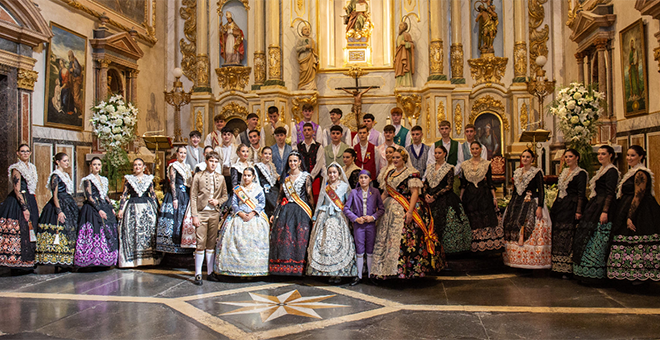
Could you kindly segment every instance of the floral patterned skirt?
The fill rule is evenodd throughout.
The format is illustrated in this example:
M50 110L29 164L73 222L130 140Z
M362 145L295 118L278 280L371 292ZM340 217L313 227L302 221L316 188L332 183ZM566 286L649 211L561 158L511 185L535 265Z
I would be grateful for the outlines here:
M302 276L304 272L306 254L311 226L311 219L303 209L297 204L293 202L288 202L281 210L277 219L275 219L271 230L270 238L269 261L269 273L275 275L285 275Z
M52 199L44 207L41 214L37 231L37 241L35 259L37 264L72 266L74 262L75 249L76 245L79 213L79 209L73 198L69 195L58 195L60 207L65 216L65 223L59 223L57 211Z
M119 251L118 266L121 268L126 268L149 265L156 265L160 263L161 257L160 253L156 251L156 235L157 209L154 202L144 197L140 198L131 198L124 209L124 215L119 228Z
M80 214L78 238L76 244L76 251L74 259L74 265L79 267L98 266L112 266L116 265L118 256L118 243L117 224L116 219L112 211L112 206L108 203L100 202L99 205L109 218L104 221L100 216L98 211L89 203L85 203L82 208Z
M19 203L15 195L14 191L11 191L7 198L0 206L0 266L15 268L34 268L35 248L35 242L30 241L29 223L25 219ZM37 203L34 195L26 195L28 208L30 212L30 220L35 229L39 219Z
M543 217L540 221L536 217L536 211L538 207L538 200L536 198L526 201L523 196L515 196L507 208L504 215L505 243L505 250L503 254L503 261L505 265L516 268L535 269L546 269L551 267L551 224L548 210L546 206L542 207Z
M216 244L214 272L225 275L234 276L264 276L269 274L269 224L262 216L257 215L247 222L245 222L237 215L228 216L220 232L220 234Z
M330 214L325 211L321 211L318 216L310 236L310 243L308 247L308 261L307 274L313 276L330 276L353 277L357 276L357 271L355 247L355 243L347 222L341 213Z

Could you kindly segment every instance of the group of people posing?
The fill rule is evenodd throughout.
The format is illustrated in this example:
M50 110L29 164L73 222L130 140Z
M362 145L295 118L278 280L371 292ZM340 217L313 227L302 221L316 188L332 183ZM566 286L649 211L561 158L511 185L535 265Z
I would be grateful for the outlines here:
M328 277L332 283L347 278L357 285L365 273L372 279L400 278L404 279L437 275L446 267L445 254L502 253L505 265L518 268L545 269L586 279L660 280L660 225L660 208L653 195L653 173L642 165L646 153L640 146L632 146L625 157L631 168L620 180L612 147L601 146L597 157L602 166L589 181L587 172L578 166L580 153L569 149L563 154L566 166L559 177L558 195L550 214L544 202L544 172L532 165L536 157L531 149L521 153L520 166L513 174L514 191L504 214L499 213L490 163L481 144L474 140L475 126L465 126L466 143L450 139L451 124L445 120L438 124L442 139L430 146L422 143L423 130L418 125L409 130L401 125L402 111L396 107L391 111L392 125L385 126L382 133L373 129L374 117L367 113L353 140L349 129L340 124L342 111L334 108L330 113L333 124L328 130L311 121L312 106L303 106L304 120L290 128L280 122L277 107L268 108L269 121L257 131L258 115L247 116L248 129L236 137L226 126L222 116L215 117L215 130L208 135L202 149L200 132L190 132L191 146L176 147L176 160L167 167L167 191L160 206L154 191L153 176L145 174L145 163L139 158L133 161L133 174L125 176L125 183L117 214L108 198L108 180L99 175L103 161L97 157L91 161L91 174L81 180L85 203L80 211L72 196L74 186L67 172L69 157L61 152L53 158L57 167L50 175L48 186L53 194L39 217L34 195L37 183L36 168L30 162L30 146L22 144L18 151L19 162L8 168L13 189L0 208L0 265L10 267L32 267L36 264L63 266L116 266L123 268L159 264L163 253L194 254L195 260L194 284L203 284L202 268L206 261L207 280L217 281L222 276L305 275ZM289 135L293 145L285 143Z

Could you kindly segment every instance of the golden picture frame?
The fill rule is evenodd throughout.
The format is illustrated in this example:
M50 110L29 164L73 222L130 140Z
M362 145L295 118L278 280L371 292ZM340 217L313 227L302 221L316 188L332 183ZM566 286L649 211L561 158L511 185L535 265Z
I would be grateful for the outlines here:
M621 56L621 66L624 113L625 118L647 114L649 106L648 91L648 76L647 72L646 47L643 19L639 19L619 32Z

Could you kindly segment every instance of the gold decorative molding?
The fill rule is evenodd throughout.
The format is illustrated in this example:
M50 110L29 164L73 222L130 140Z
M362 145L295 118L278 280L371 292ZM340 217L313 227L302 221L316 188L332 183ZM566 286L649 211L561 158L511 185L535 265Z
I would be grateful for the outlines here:
M209 60L208 56L204 54L205 55L197 55L196 58L196 87L206 88L210 88L209 77Z
M255 85L262 85L266 80L266 57L264 51L254 52L253 62L254 66L254 79Z
M248 110L247 108L233 101L223 106L220 112L225 119L225 121L229 121L230 119L237 118L241 119L245 121L247 120Z
M179 47L182 55L182 59L180 64L184 75L191 81L195 82L197 78L196 71L197 71L196 50L196 12L197 4L196 0L182 0L181 6L179 9L179 13L182 19L184 19L184 34L185 38L181 38L179 42Z
M430 100L427 100L426 115L426 135L427 135L426 139L429 140L430 140L431 136L431 108L432 102L431 104Z
M656 47L654 50L654 61L655 59L658 63L658 65L659 69L658 72L660 72L660 47Z
M514 43L514 78L522 77L526 77L527 73L527 55L526 42L522 41Z
M535 62L536 58L541 55L547 57L548 55L547 41L549 40L549 27L546 23L542 29L538 29L542 24L545 18L545 13L543 5L549 0L528 0L529 32L529 40L530 44L529 48L530 60L530 75L536 74L536 70L538 67Z
M397 106L401 108L411 127L417 124L417 122L421 113L421 99L420 95L416 94L412 94L408 95L397 94L396 97L397 102ZM414 119L415 123L412 123Z
M199 110L196 110L196 130L203 134L204 133L203 126L203 116L205 111L203 109Z
M525 131L528 123L528 111L527 104L525 103L523 103L520 110L520 126L522 131Z
M438 105L436 118L436 122L438 123L442 121L446 120L445 109L444 102L440 101Z
M237 66L228 66L226 67L216 68L216 72L219 86L226 91L234 91L245 92L245 88L249 81L249 76L251 72L251 67Z
M219 0L217 3L217 7L218 15L222 15L222 9L225 4L232 0ZM242 3L246 10L250 10L249 4L249 0L237 0ZM262 1L264 0L260 0Z
M315 92L311 97L294 97L292 100L292 105L291 113L294 119L298 121L302 120L301 111L303 105L308 104L315 106L317 103L318 96Z
M281 69L281 50L279 46L272 46L272 45L268 47L268 79L278 80L282 80Z
M430 72L431 75L442 75L443 73L444 54L443 41L441 40L432 40L429 46Z
M34 89L34 85L38 77L38 72L36 71L19 68L17 78L17 87L24 90L33 91Z
M462 130L462 125L463 121L462 110L459 102L457 102L454 112L454 123L457 135L460 135Z
M503 85L500 81L505 72L508 58L496 57L492 54L488 54L477 59L468 59L468 63L470 67L472 78L476 81L475 86L485 83L494 83Z
M474 124L475 121L479 114L485 111L494 112L498 114L502 121L504 130L508 131L510 129L510 125L508 120L504 114L504 106L502 102L496 99L489 95L486 95L479 98L473 103L469 119L469 123Z
M463 59L464 57L463 52L463 48L462 44L458 43L453 43L450 48L451 64L452 78L463 78Z
M568 14L567 18L566 25L570 27L573 23L576 17L578 12L585 10L586 11L590 11L600 4L604 3L610 0L593 0L585 7L584 5L588 2L583 0L567 0L568 10Z

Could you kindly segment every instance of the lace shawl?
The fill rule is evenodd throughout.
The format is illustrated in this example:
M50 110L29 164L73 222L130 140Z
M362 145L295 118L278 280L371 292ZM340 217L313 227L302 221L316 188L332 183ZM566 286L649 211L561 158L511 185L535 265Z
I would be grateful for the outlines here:
M568 185L573 179L576 175L582 172L586 174L588 179L588 174L585 170L578 166L576 169L569 174L570 168L565 168L561 173L559 177L557 186L558 190L558 198L563 198L567 196L567 189Z
M28 192L33 195L36 193L36 189L38 181L37 171L35 165L29 162L25 163L26 162L19 161L19 162L12 164L8 169L9 183L12 183L11 176L12 170L17 170L27 182Z
M50 189L51 179L53 175L57 175L60 179L60 180L64 182L66 186L66 190L70 195L73 194L74 186L74 184L70 177L68 173L64 172L59 169L56 169L49 175L48 180L46 187Z
M618 169L614 165L610 163L609 165L605 167L601 167L598 171L591 179L589 182L590 193L589 198L590 199L596 196L596 182L605 174L612 168L616 169L618 175L617 178L620 178L620 173Z

